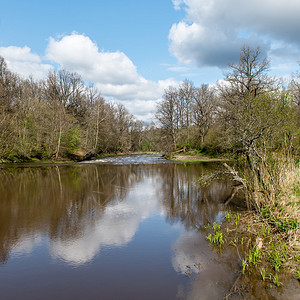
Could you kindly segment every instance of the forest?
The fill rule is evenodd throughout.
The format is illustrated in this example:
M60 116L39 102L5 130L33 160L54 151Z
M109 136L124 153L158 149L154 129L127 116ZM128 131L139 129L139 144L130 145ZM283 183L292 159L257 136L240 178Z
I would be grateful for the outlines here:
M45 80L36 81L31 78L23 79L8 69L4 59L0 57L0 141L1 145L0 152L0 157L5 161L17 162L35 159L42 160L66 158L72 160L77 160L93 156L100 153L106 153L142 150L155 150L151 144L153 134L149 133L151 126L144 126L142 122L134 119L122 104L115 105L105 100L97 89L92 86L86 87L78 74L63 70L51 72Z
M267 75L270 65L269 60L262 56L259 48L253 49L245 45L241 50L239 63L228 64L229 70L224 79L215 85L203 84L199 87L195 87L192 81L185 80L177 86L171 86L165 90L161 100L158 104L153 123L145 124L130 114L122 104L114 104L104 99L101 94L93 85L87 86L79 75L63 69L50 72L46 79L37 81L32 78L24 79L9 70L4 58L0 57L0 160L5 161L19 161L57 159L78 160L95 156L100 154L142 151L160 151L169 155L174 151L183 147L197 149L212 155L244 153L252 150L257 152L257 147L276 150L284 149L299 154L300 137L300 74L293 74L290 83L284 83Z

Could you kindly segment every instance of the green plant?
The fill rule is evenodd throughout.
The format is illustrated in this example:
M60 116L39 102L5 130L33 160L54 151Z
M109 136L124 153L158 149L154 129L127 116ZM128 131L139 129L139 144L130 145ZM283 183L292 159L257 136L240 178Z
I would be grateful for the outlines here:
M212 243L212 237L211 233L209 233L206 239L211 243Z
M298 220L294 219L284 219L279 221L279 225L277 227L277 231L281 232L285 232L292 229L292 230L297 228L298 224Z
M276 272L275 275L272 275L272 280L275 286L278 287L282 285L282 284L279 280L278 275Z
M213 237L213 243L216 244L220 245L220 246L224 244L223 235L223 233L219 231L217 231Z
M78 130L74 129L69 129L69 130L62 134L62 142L64 143L66 150L67 153L71 153L71 152L79 150L79 145L80 139L78 135Z
M259 264L261 262L262 258L262 253L260 249L255 246L254 246L252 250L249 253L247 258L249 265L255 266Z
M270 217L270 211L269 207L263 207L265 208L261 208L260 211L261 215L263 218L267 218Z
M214 222L213 224L213 228L214 232L220 229L220 225L218 223Z
M296 184L295 182L293 186L293 191L295 196L300 197L300 183Z
M279 243L281 244L275 245L273 244L269 253L268 259L271 264L276 273L277 272L284 266L284 263L287 257L287 246L283 243Z
M231 220L232 216L233 215L229 212L227 212L224 217L226 221L227 221Z
M299 269L295 271L295 275L297 280L300 281L300 269Z
M240 219L240 215L238 213L234 215L235 223L237 227L238 222Z
M245 275L246 267L248 266L248 262L246 257L245 259L242 259L242 274Z
M266 271L264 268L260 268L260 274L262 278L263 281L266 281L267 278Z

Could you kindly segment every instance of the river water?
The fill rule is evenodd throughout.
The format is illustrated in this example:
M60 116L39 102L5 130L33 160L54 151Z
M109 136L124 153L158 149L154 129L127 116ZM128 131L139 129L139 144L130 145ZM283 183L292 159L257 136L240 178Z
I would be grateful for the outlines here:
M215 164L180 164L167 161L156 155L143 155L108 158L84 163L61 166L45 165L8 166L0 168L0 299L222 299L234 283L240 262L234 253L223 254L222 258L207 244L205 226L209 223L221 221L227 208L223 203L229 195L232 187L230 182L222 181L214 181L208 186L200 188L196 181L201 176L210 173L220 167Z

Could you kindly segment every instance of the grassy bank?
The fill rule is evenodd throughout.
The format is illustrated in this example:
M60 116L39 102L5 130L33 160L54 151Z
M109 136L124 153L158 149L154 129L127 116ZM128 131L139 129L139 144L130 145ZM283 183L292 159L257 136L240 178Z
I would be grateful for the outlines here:
M241 266L239 279L235 284L235 288L248 277L259 279L264 287L269 288L273 286L280 287L288 276L300 281L300 226L299 222L300 218L300 164L291 159L277 159L273 167L273 172L276 167L276 188L271 195L267 195L260 190L254 189L249 189L249 199L259 204L259 209L236 213L228 212L225 216L225 220L221 225L217 224L213 224L210 229L207 238L210 243L220 248L226 247L233 247L240 257Z
M189 162L209 162L207 161L213 162L217 162L224 161L228 160L228 158L219 156L218 157L214 156L207 155L207 154L197 150L187 150L189 151L185 151L175 152L170 155L170 160L176 161Z

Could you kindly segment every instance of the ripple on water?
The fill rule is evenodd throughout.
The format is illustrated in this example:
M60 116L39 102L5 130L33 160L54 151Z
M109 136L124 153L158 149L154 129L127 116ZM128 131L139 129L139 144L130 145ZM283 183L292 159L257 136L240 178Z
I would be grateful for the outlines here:
M93 164L111 164L116 165L147 164L156 164L169 163L173 163L173 162L166 159L161 155L157 154L146 154L142 155L127 155L106 157L98 159L87 161L82 162L82 163Z

